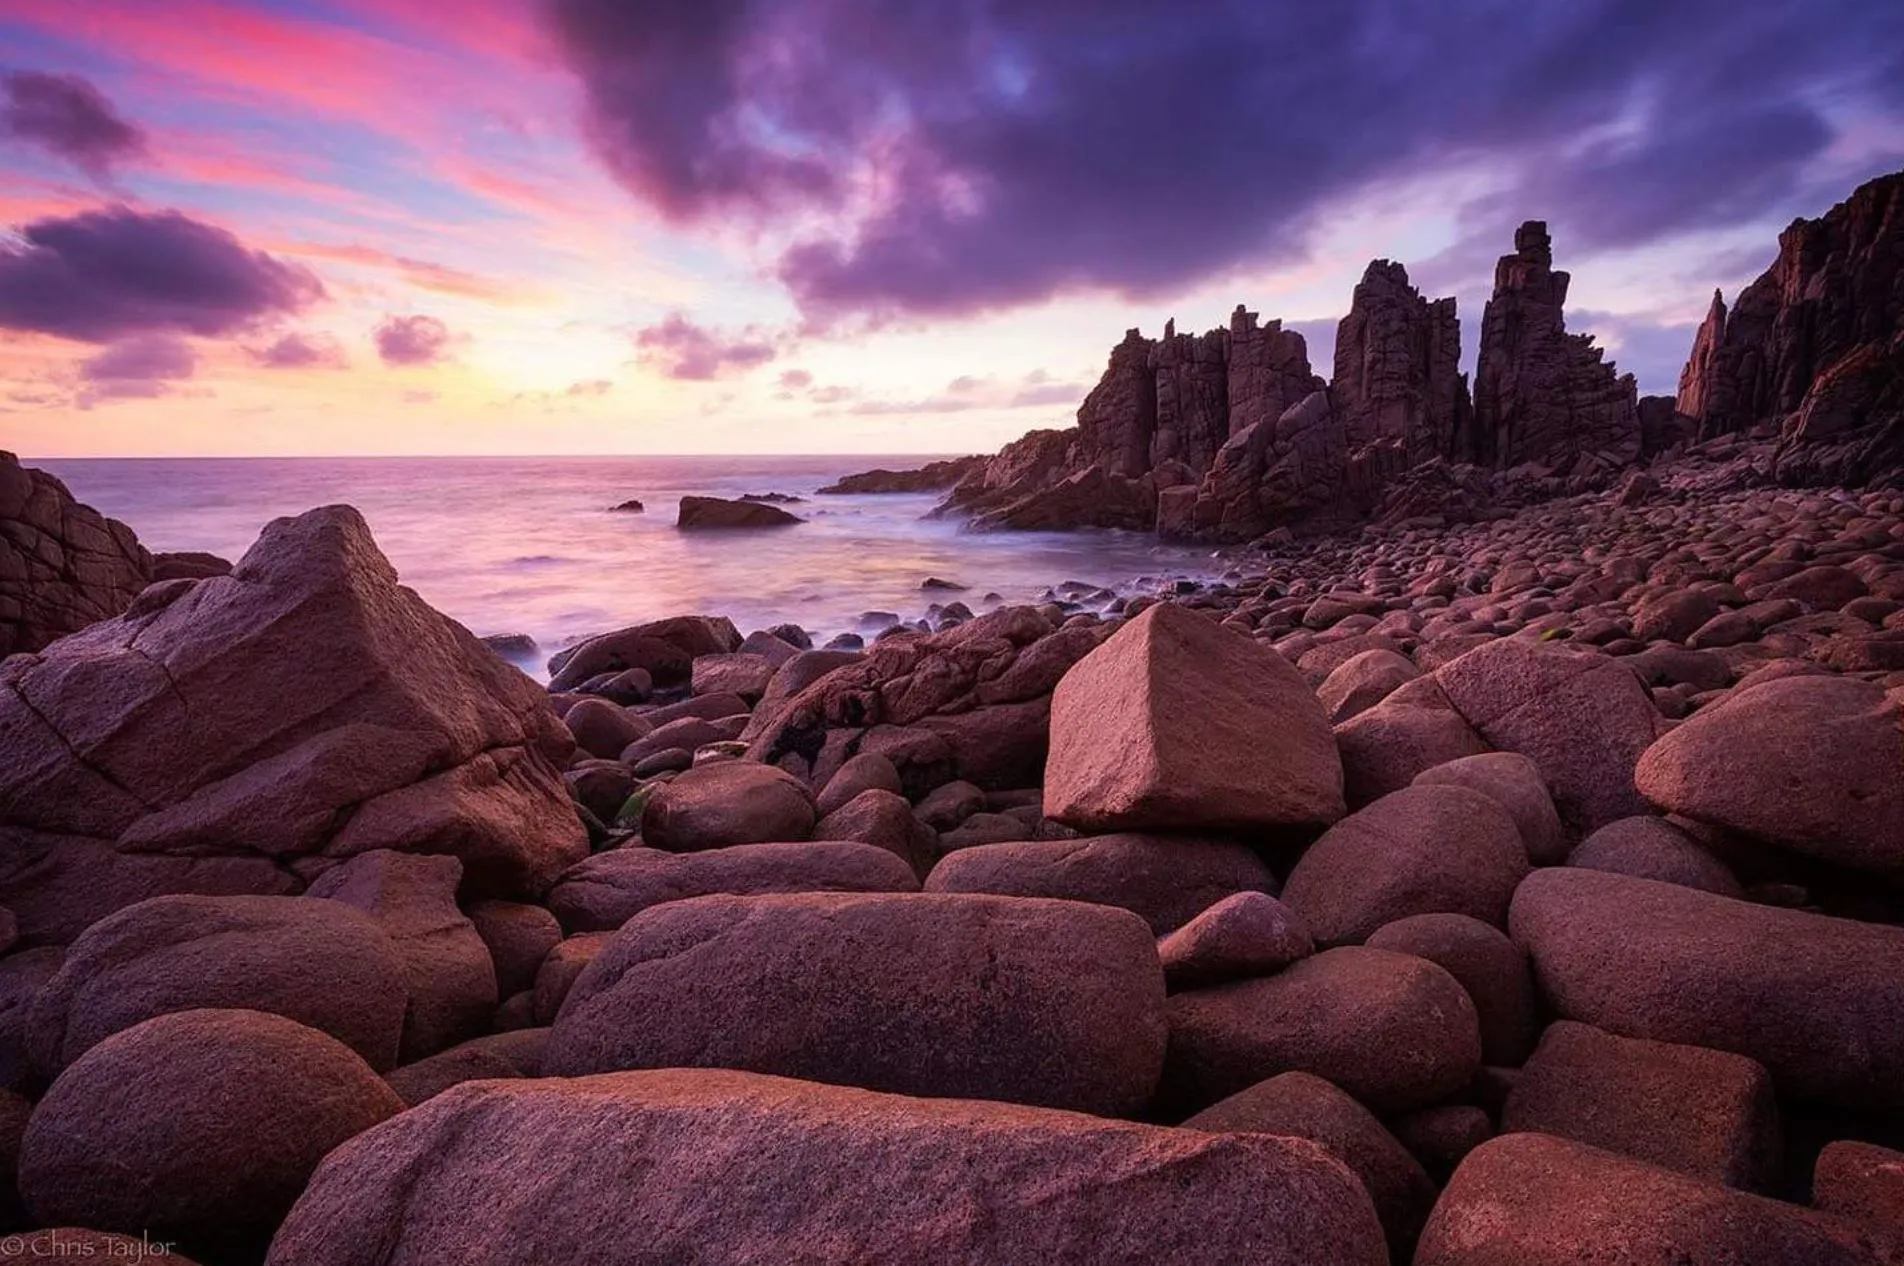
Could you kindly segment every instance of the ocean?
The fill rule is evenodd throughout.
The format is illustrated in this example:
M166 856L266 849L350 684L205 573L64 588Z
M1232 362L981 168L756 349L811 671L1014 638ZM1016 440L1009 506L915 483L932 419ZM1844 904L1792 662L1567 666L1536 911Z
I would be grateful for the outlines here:
M130 525L153 551L203 550L236 560L271 518L341 501L359 508L406 584L478 635L527 633L548 653L595 633L673 614L726 614L745 632L783 622L800 623L819 641L843 631L871 631L861 616L876 611L917 619L930 604L961 600L981 612L989 593L1008 603L1033 601L1067 581L1128 593L1153 591L1176 579L1212 579L1225 565L1207 550L1167 545L1136 533L971 533L955 521L926 520L939 495L813 496L814 490L853 470L918 467L925 456L742 457L167 459L24 459L59 476L79 499ZM743 492L791 494L808 500L785 508L809 520L797 526L763 531L681 533L673 525L682 495L737 496ZM961 593L923 591L928 576L967 586ZM645 503L645 513L613 512L610 507L632 498Z

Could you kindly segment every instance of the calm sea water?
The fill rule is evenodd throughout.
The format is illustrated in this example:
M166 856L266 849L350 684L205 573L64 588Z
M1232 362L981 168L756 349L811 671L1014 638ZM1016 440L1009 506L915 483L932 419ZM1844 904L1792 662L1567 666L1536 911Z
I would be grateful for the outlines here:
M916 457L248 459L27 459L59 475L79 499L132 526L153 551L207 550L236 560L271 518L341 501L358 507L408 586L478 634L528 633L548 652L594 633L669 614L726 614L744 631L788 620L822 637L859 628L863 612L886 611L913 619L932 602L961 599L980 611L990 591L1011 602L1034 600L1050 586L1073 580L1126 593L1153 589L1165 579L1213 577L1222 567L1208 552L1160 545L1145 535L1117 533L974 534L951 522L923 520L936 495L812 497L813 490L852 470L914 467L927 459ZM811 498L788 508L809 520L799 526L763 532L680 533L672 525L683 494L734 495L777 491ZM927 576L969 586L963 595L921 592ZM614 513L608 508L632 497L646 503L644 514Z

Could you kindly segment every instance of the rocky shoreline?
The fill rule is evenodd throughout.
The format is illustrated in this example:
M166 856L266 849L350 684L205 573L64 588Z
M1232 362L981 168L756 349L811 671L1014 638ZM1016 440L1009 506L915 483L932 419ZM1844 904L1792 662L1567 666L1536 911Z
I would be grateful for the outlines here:
M602 635L557 656L545 691L399 585L356 512L336 506L272 524L231 572L153 582L120 613L0 664L1 1064L9 1226L76 1243L166 1242L195 1262L547 1261L682 1260L1512 1262L1903 1262L1904 908L1904 495L1768 485L1776 445L1728 437L1689 447L1632 481L1451 526L1399 525L1264 547L1249 578L1090 610L1060 601L890 633L864 649L810 649L796 627L742 633L719 616L685 616Z
M1128 340L1086 409L1120 463L1073 468L1032 499L1046 526L1089 504L1250 526L1230 580L1123 597L1063 587L1035 606L953 600L858 647L694 613L604 633L556 654L545 689L408 589L348 505L273 521L241 560L152 555L45 475L0 454L0 653L0 801L0 1250L249 1266L621 1262L1326 1263L1461 1266L1904 1263L1904 498L1887 457L1904 306L1870 279L1899 262L1896 179L1788 238L1772 278L1708 320L1674 411L1663 420L1559 321L1567 283L1528 229L1501 272L1514 316L1491 307L1476 390L1449 378L1451 318L1385 263L1357 291L1358 365L1395 335L1424 356L1319 389L1292 334L1242 313L1223 339ZM1081 436L1047 431L990 460L857 482L1005 489ZM1300 483L1282 480L1297 435L1353 436ZM1204 476L1160 489L1153 454ZM1416 447L1446 432L1487 464ZM1132 400L1151 431L1110 425Z

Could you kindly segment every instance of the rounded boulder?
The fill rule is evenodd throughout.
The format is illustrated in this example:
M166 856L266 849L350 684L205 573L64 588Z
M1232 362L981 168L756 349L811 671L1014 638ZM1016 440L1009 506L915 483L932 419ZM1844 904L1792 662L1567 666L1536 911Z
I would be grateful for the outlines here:
M807 839L818 819L813 795L802 782L782 769L744 761L726 761L690 769L655 790L643 812L642 835L646 845L676 853L737 845Z
M325 1155L352 1137L403 1111L403 1102L355 1053L335 1039L282 1017L253 1011L195 1010L160 1016L105 1039L57 1078L28 1123L20 1159L20 1190L41 1223L78 1225L178 1242L188 1251L217 1261L259 1255Z

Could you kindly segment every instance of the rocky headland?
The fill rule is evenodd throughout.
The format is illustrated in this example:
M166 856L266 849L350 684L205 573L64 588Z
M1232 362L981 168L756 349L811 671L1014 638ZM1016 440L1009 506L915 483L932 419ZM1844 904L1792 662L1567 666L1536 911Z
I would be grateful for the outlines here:
M997 521L1088 519L1255 541L1230 581L1091 602L1068 590L1037 606L947 605L927 627L896 623L865 647L815 648L806 630L690 614L609 632L558 652L545 689L401 585L355 510L335 505L271 523L240 561L159 564L49 479L0 457L1 615L0 850L0 1230L24 1248L126 1253L145 1236L204 1266L627 1262L1319 1263L1507 1266L1904 1263L1904 591L1904 493L1896 485L1901 179L1787 232L1774 270L1707 321L1673 409L1649 404L1561 319L1567 284L1536 225L1502 262L1474 385L1461 380L1452 305L1416 295L1398 264L1369 269L1325 387L1293 333L1241 311L1228 331L1121 343L1076 432L1038 432L962 476L953 500ZM1030 509L1013 485L1051 475Z
M1548 497L1600 489L1693 442L1735 434L1772 443L1766 478L1781 485L1860 485L1895 482L1904 459L1904 172L1869 182L1819 219L1795 221L1780 237L1775 263L1728 306L1718 294L1692 345L1677 396L1642 397L1587 336L1567 331L1564 310L1571 277L1554 267L1554 246L1543 222L1524 223L1500 262L1482 318L1473 383L1461 371L1461 330L1453 299L1421 296L1400 262L1371 262L1338 329L1330 380L1315 373L1302 335L1238 306L1228 327L1193 336L1168 325L1159 340L1129 330L1069 429L1034 431L972 467L952 487L938 513L967 516L976 529L1120 528L1197 541L1245 543L1282 530L1309 536L1413 518L1467 519ZM890 471L843 480L860 492L911 487Z

